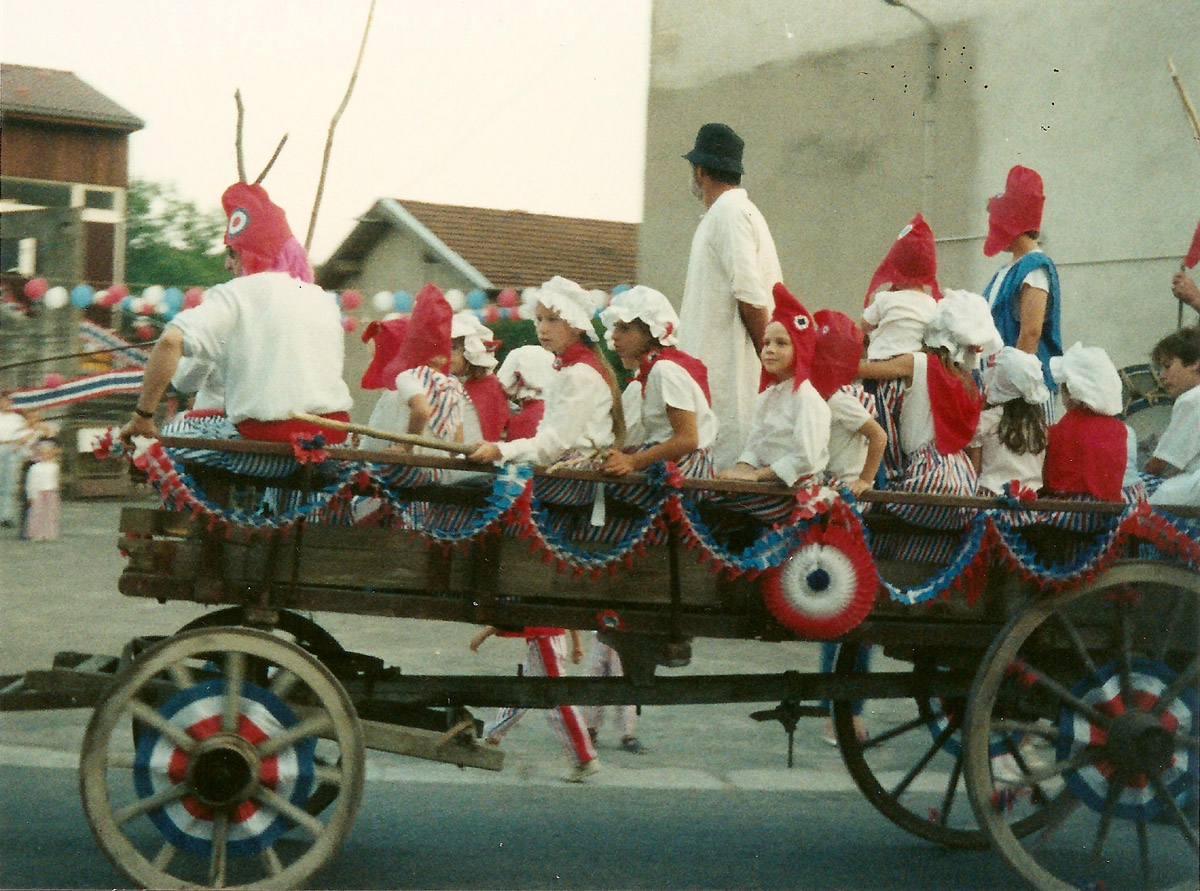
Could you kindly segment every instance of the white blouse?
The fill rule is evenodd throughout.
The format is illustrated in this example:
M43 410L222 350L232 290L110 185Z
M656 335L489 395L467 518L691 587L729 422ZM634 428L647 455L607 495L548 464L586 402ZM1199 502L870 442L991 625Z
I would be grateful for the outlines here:
M694 413L696 420L698 450L707 447L715 441L717 432L717 419L699 385L686 369L674 362L662 358L653 365L646 381L645 392L637 380L631 381L623 393L622 402L627 433L626 446L649 446L668 441L674 434L667 411L668 407Z
M782 481L791 487L799 479L824 471L828 465L831 422L831 409L808 380L794 390L791 378L776 383L758 395L746 446L737 461L758 468L769 466Z
M584 363L576 363L557 371L545 391L545 412L534 437L498 443L503 461L515 463L552 464L570 451L595 452L613 445L612 414L612 393L607 383L598 371Z

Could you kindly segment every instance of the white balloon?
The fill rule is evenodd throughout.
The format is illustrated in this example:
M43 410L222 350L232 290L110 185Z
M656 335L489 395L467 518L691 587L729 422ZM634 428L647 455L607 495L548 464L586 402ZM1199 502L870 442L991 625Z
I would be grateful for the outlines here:
M157 285L151 285L142 292L142 299L149 304L156 307L162 300L165 290L163 286Z
M133 314L141 314L144 303L144 299L141 297L132 297L128 306L128 311Z
M453 312L458 312L464 309L465 305L465 294L459 289L450 289L444 294Z
M377 311L382 313L386 313L392 310L394 306L394 301L393 292L384 290L377 293L371 298L372 304Z
M69 301L69 294L65 287L61 286L56 286L48 289L43 298L44 306L48 309L58 309L66 306Z

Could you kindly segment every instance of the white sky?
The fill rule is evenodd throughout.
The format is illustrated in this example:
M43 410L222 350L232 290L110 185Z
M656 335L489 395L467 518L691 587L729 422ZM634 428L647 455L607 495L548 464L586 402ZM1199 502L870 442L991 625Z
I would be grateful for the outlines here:
M314 262L323 262L377 197L386 197L631 221L641 219L651 0L379 0L355 91L338 125L312 252ZM146 128L131 137L131 176L174 184L201 207L218 210L220 192L236 178L234 89L240 87L246 108L244 150L248 179L256 178L284 131L290 141L264 183L304 241L329 124L345 92L370 5L364 0L0 0L0 56L5 62L68 70L146 121Z

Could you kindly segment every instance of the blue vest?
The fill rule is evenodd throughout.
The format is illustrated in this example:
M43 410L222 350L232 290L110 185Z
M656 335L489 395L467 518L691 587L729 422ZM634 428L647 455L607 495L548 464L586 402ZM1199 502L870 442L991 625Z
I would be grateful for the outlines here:
M991 309L993 319L1005 345L1016 346L1020 335L1019 302L1021 285L1028 274L1039 267L1046 268L1049 281L1049 289L1044 321L1036 353L1042 363L1044 379L1053 394L1057 387L1049 371L1049 358L1063 355L1060 327L1060 286L1056 269L1051 259L1042 251L1033 251L1024 255L1010 268L1003 281ZM985 294L989 293L999 272L989 281Z

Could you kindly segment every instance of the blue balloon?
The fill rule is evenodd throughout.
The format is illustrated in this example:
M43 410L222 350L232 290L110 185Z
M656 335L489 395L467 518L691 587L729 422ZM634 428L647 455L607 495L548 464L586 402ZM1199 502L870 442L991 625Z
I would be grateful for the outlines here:
M626 284L620 284L612 288L611 294L615 296L631 289L631 286Z
M169 321L175 317L177 310L167 307L162 312L157 315L165 321Z
M132 295L127 295L126 297L122 298L118 304L119 309L124 312L130 312L130 309L133 299Z
M163 292L162 301L169 309L172 316L182 308L184 300L184 294L182 290L176 287L169 287Z
M94 297L94 290L90 285L84 284L79 284L73 288L70 294L70 301L73 306L83 309L91 305Z
M412 295L405 291L401 290L394 292L394 307L396 312L407 313L412 311L414 303L414 299Z
M477 288L469 291L466 295L466 300L467 304L471 309L480 310L487 304L487 294L482 290Z

